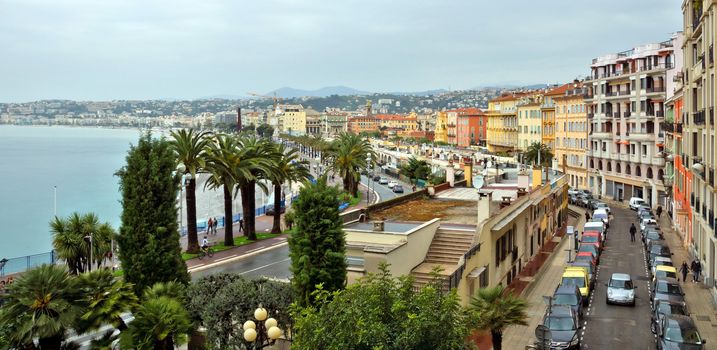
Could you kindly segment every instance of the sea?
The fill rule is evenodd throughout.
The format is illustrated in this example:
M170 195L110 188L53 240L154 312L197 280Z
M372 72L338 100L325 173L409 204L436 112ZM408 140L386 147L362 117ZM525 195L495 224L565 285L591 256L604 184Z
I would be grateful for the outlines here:
M81 213L94 212L102 222L107 222L118 231L122 208L120 203L119 178L114 175L125 163L125 158L131 144L135 144L142 132L138 129L123 129L47 126L20 126L0 125L0 259L47 253L52 249L52 237L49 225L56 212L59 217L66 217L75 212ZM197 189L197 214L201 221L210 216L222 216L222 192L205 190L199 183ZM272 197L258 193L257 206L270 202ZM235 214L241 208L238 197L233 205ZM178 218L186 227L186 213ZM159 137L163 131L153 133Z

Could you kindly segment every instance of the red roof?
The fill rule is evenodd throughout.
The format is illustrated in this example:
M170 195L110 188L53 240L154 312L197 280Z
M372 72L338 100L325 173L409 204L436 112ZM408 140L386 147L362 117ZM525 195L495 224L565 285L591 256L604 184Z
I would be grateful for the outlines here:
M546 93L544 94L547 96L564 95L566 91L570 89L573 85L573 83L569 83L558 87L553 88Z
M381 120L405 120L412 121L417 119L414 117L410 117L397 114L377 114L373 116L376 117L374 118Z

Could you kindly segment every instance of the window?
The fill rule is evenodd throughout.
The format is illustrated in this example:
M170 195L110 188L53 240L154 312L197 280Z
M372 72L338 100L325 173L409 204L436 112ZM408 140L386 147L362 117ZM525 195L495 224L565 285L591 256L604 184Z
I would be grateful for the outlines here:
M646 157L647 155L647 145L642 145L642 157Z

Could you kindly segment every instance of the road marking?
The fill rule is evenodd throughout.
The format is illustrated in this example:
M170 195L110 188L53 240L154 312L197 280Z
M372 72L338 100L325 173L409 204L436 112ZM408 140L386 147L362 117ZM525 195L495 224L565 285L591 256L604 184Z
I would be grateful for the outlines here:
M238 256L238 254L235 254L233 255L221 258L215 260L215 262L217 262L225 260Z
M264 252L270 250L287 245L288 245L288 242L282 242L282 243L260 249L254 252L244 254L236 256L226 260L209 264L204 264L198 265L188 269L188 272L192 273L208 269L213 267L232 262L238 260L244 259Z
M281 263L291 260L292 259L288 258L283 260L278 261L268 264L261 266L257 268L239 273L237 274L240 275L241 275L259 270L260 270L267 267Z
M250 253L264 248L266 247L260 247L246 251L246 253ZM234 256L236 256L235 254Z

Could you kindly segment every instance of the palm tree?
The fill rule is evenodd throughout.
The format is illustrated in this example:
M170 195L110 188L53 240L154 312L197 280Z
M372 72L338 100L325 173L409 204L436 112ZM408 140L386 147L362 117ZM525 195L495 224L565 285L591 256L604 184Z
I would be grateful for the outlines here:
M552 151L548 145L537 142L533 142L528 148L525 154L525 160L532 163L539 166L550 166L552 161L553 155Z
M191 329L189 315L181 301L177 299L165 296L144 299L134 314L135 318L126 331L120 334L120 344L122 348L142 350L173 350L175 345L183 344L186 340L187 334Z
M81 316L77 327L78 333L82 333L96 330L108 323L112 324L116 328L121 331L127 328L127 327L121 315L135 308L138 303L138 299L134 292L133 285L125 282L122 279L115 277L112 271L107 269L100 269L79 276L77 280L82 302L86 305L85 313Z
M205 167L209 172L210 176L204 186L211 189L223 188L225 225L224 232L224 246L234 246L233 227L233 215L232 200L234 197L232 193L237 185L236 176L236 172L248 172L252 165L251 161L244 161L239 156L237 139L232 135L221 134L215 136L206 153L206 162Z
M190 174L186 188L186 200L188 231L188 243L187 252L194 253L198 252L199 248L197 232L196 198L195 194L197 174L204 169L204 154L206 151L209 143L208 132L198 132L193 129L183 129L171 132L172 139L170 145L177 158L177 163L183 165L185 174Z
M358 196L358 185L360 177L360 170L368 167L370 162L369 158L375 158L375 154L368 140L362 138L358 135L351 133L342 133L333 143L330 150L331 163L329 167L343 179L343 189L354 196Z
M499 285L495 287L479 289L477 293L471 300L468 312L472 325L476 328L490 331L494 350L502 350L502 335L505 328L512 325L527 325L527 316L526 312L528 304L525 300L515 295L510 291L506 292L505 287Z
M53 237L53 248L57 253L59 258L66 261L70 273L77 274L87 271L90 264L95 264L98 268L111 250L111 242L116 234L113 228L107 223L100 223L97 215L93 213L89 213L82 215L75 212L66 219L56 217L50 222L50 226ZM92 245L90 242L86 237L91 237ZM90 255L93 261L90 263ZM92 247L92 254L89 253Z
M243 136L238 139L238 156L241 162L246 162L239 166L235 166L235 179L239 187L242 203L244 226L244 234L251 240L256 240L255 223L255 218L256 206L255 202L257 185L264 193L268 192L266 185L259 180L269 178L269 174L273 171L272 164L272 160L274 157L274 148L271 141L253 136Z
M283 183L288 182L290 186L292 182L299 182L308 179L310 175L308 168L308 161L301 160L297 150L293 148L288 148L280 144L274 144L275 150L275 156L272 163L273 171L269 174L269 178L272 182L274 190L274 217L272 231L270 232L276 234L281 232L281 204L282 194L281 187Z
M419 160L415 157L411 157L406 164L402 165L401 172L410 178L413 183L415 178L415 182L419 179L426 179L431 174L431 170L429 164L424 160Z
M73 328L76 321L83 313L83 307L77 292L76 282L63 266L52 265L43 265L28 271L19 277L8 288L8 292L5 297L5 303L0 310L0 324L12 326L10 341L17 349L34 349L34 339L38 339L40 349L60 349L65 338L66 331Z

